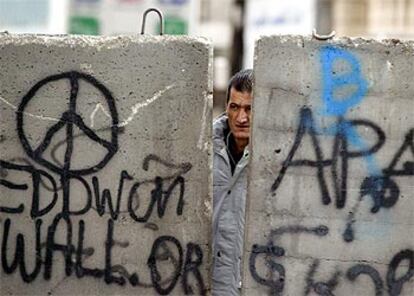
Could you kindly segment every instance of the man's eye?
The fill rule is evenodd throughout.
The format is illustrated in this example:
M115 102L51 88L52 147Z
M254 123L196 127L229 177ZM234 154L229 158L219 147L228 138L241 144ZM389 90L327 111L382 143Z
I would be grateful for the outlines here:
M237 110L238 108L238 106L236 105L232 105L234 104L230 105L230 108L233 110Z

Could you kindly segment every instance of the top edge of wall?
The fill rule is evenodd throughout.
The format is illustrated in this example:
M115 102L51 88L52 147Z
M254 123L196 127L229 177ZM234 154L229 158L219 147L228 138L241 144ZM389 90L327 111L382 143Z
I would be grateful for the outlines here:
M302 45L305 43L313 41L315 42L319 42L322 44L333 44L347 46L351 46L356 47L362 45L372 45L395 46L402 46L408 49L414 49L414 40L402 40L394 38L390 39L373 39L358 37L335 37L331 39L327 40L319 40L314 38L310 35L273 35L269 36L260 36L256 41L256 43L267 42L272 42L276 41L282 43L289 42L294 43L298 43L298 45Z
M13 34L6 32L0 32L0 45L14 44L15 45L40 44L47 44L53 46L105 46L113 48L122 47L130 43L168 43L173 42L193 44L197 43L208 47L212 47L212 41L205 37L197 37L182 35L179 36L175 35L154 35L146 34L107 36L75 35L64 34L60 35L34 34Z

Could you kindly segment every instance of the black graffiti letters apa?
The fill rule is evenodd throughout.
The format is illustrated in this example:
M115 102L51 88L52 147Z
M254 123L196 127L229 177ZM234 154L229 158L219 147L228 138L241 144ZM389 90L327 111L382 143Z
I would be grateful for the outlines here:
M300 167L302 166L315 168L321 195L322 203L326 205L330 204L332 199L328 186L324 170L325 167L331 167L336 204L336 208L343 208L346 203L347 183L349 160L355 158L362 158L376 153L383 145L385 141L385 134L378 126L371 122L364 120L346 120L343 118L339 118L335 129L335 135L333 145L332 158L326 158L322 150L319 137L325 133L317 128L314 119L312 110L304 105L300 111L300 120L294 142L287 157L283 163L278 175L271 187L271 192L276 192L280 185L289 167ZM363 127L371 129L377 135L377 142L373 145L364 149L358 150L351 150L346 134L346 130L351 128ZM316 160L306 159L293 160L295 155L300 146L306 133L310 135L316 158Z

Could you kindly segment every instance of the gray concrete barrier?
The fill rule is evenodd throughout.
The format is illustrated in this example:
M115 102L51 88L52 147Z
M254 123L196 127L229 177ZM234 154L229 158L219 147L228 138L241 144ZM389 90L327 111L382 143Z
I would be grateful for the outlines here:
M205 39L182 37L85 37L16 35L0 34L0 214L1 264L0 281L2 295L162 295L204 294L209 290L211 201L210 150L212 94L211 72L212 48Z
M337 39L329 41L319 41L301 37L262 37L256 44L254 107L247 213L246 239L243 274L243 295L414 295L414 192L413 188L414 164L414 43L392 40L380 42L360 39Z

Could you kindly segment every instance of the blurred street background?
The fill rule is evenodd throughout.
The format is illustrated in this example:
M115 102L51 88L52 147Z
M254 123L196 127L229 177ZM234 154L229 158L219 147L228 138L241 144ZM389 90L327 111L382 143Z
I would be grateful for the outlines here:
M0 31L7 31L11 33L72 34L102 35L140 34L143 13L147 8L154 7L159 8L165 15L165 34L200 36L211 38L214 44L214 95L215 115L224 110L227 81L232 74L243 68L249 68L253 66L254 41L261 35L288 34L310 35L314 27L319 34L328 34L334 29L338 36L363 37L382 39L387 38L414 39L414 0L241 0L0 0ZM158 34L158 20L156 14L149 14L145 33Z

